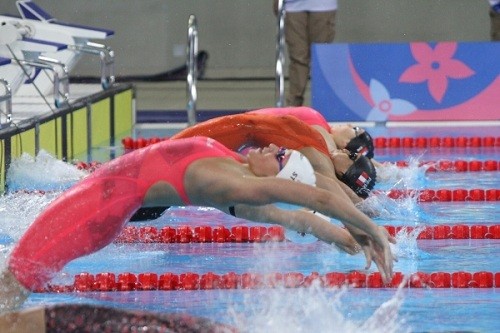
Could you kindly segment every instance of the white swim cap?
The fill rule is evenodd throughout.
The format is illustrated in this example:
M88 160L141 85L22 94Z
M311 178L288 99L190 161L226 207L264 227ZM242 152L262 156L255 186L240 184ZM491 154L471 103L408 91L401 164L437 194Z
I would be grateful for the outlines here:
M288 179L302 183L314 186L316 185L316 178L313 167L308 159L304 155L299 152L295 150L291 150L288 161L281 171L275 176L279 178Z

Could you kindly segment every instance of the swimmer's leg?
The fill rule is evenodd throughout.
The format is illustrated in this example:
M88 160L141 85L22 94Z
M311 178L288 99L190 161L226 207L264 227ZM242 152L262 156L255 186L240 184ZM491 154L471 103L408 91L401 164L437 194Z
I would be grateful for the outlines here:
M49 205L35 221L23 236L13 251L9 260L8 267L21 284L28 289L32 290L42 287L47 282L71 260L94 252L109 244L118 236L126 222L141 205L143 196L137 188L135 181L125 178L116 178L109 177L89 179L72 188Z

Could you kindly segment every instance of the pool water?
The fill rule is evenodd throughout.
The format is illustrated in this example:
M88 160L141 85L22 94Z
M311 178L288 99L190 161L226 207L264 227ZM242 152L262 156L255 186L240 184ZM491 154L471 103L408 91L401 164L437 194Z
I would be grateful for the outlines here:
M128 309L138 309L162 312L185 312L234 325L244 332L445 332L453 331L500 332L500 293L498 288L327 288L314 284L307 288L270 288L211 290L194 290L56 293L33 293L24 306L59 303L89 303ZM98 252L71 262L53 279L52 284L71 284L74 276L82 272L96 274L104 272L137 274L146 272L183 274L187 272L225 274L229 272L240 274L250 272L263 274L297 272L302 274L358 271L368 274L376 271L375 265L364 271L365 261L362 255L350 256L329 245L288 232L286 236L294 241L255 243L113 243ZM445 148L427 149L385 148L375 150L378 161L408 161L409 167L390 172L377 185L378 192L365 203L379 214L374 220L380 225L422 227L426 226L466 224L490 225L499 224L500 208L498 201L420 202L415 198L396 200L387 197L386 192L392 189L500 189L499 171L461 172L427 172L418 162L444 160L500 160L500 147L486 148ZM35 161L27 157L16 161L14 172L9 174L9 185L12 192L0 198L0 234L1 266L15 242L40 211L60 193L83 176L82 171L44 155ZM436 272L479 271L500 272L500 239L417 239L417 233L400 232L397 236L398 242L393 248L399 259L394 270L407 275L417 272L431 273ZM241 220L205 207L173 207L157 220L130 224L135 227L153 226L159 229L166 226L244 226L264 225ZM426 137L439 136L498 136L499 127L465 128L393 128L377 127L369 130L372 136ZM47 192L13 192L21 189L42 190ZM153 136L158 133L140 133Z

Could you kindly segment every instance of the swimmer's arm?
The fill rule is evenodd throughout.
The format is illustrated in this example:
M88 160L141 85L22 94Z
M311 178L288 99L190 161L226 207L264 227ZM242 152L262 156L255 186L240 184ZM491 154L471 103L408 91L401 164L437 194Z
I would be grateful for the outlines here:
M337 151L337 147L334 141L333 140L332 136L326 129L321 126L317 125L312 125L313 128L319 132L322 136L326 144L328 150L329 151L331 156L336 149Z
M354 204L359 203L364 200L358 196L346 185L339 180L330 178L316 172L316 183L317 187L322 188L329 191L334 191L340 194L342 198L346 199L350 204Z
M278 224L288 229L294 230L300 233L308 233L329 244L334 244L342 250L350 254L355 254L360 251L360 247L348 231L329 222L307 211L301 210L283 210L273 205L253 206L240 204L235 206L235 212L237 217L264 223Z
M284 202L302 206L339 220L346 226L353 226L358 228L365 232L369 238L365 246L365 255L367 259L367 267L368 269L373 259L377 265L382 276L384 283L388 283L392 277L393 273L393 264L395 260L390 248L388 239L384 233L380 231L376 224L368 217L351 204L346 206L345 201L339 193L329 191L298 183L276 178L263 177L256 181L246 182L240 178L241 185L238 187L246 189L238 194L240 203L244 202L250 204L263 204L275 202Z

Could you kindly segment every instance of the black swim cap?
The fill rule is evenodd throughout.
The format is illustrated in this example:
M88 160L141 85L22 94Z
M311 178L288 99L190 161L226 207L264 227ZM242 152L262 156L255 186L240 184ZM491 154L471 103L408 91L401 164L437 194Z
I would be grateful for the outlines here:
M370 192L375 185L376 181L376 170L373 164L370 159L365 156L360 156L348 169L345 174L340 177L340 180L344 183L356 193L360 197L364 199L367 198Z
M365 131L354 138L346 145L346 149L352 152L360 154L369 158L374 158L374 146L372 138L367 131Z

